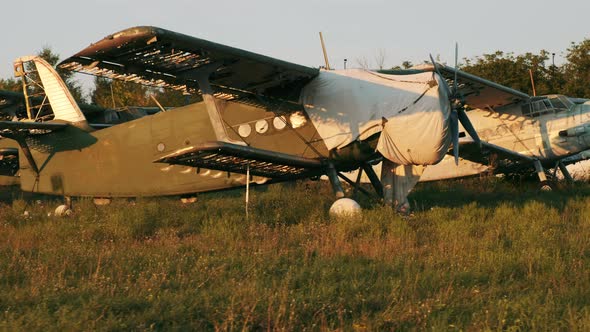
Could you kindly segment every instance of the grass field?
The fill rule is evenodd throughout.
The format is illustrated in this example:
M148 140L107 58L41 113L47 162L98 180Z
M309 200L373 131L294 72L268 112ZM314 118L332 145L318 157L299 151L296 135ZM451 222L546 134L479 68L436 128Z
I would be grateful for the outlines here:
M590 185L580 184L548 193L537 193L530 185L515 185L493 178L419 185L410 198L416 213L406 219L373 202L360 200L365 209L361 217L331 220L326 213L333 199L326 182L302 182L295 185L275 185L251 192L252 204L249 221L244 218L243 190L200 195L197 204L183 206L175 199L116 200L109 206L95 207L90 200L74 201L75 215L64 219L46 215L57 206L57 201L25 199L13 192L0 207L0 330L188 330L408 330L590 330Z

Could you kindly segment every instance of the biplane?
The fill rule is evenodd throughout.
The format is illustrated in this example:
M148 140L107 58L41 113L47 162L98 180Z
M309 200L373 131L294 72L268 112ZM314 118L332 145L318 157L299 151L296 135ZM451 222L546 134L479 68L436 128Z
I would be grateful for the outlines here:
M361 168L384 201L405 210L408 206L407 195L419 179L424 166L436 164L444 157L453 141L458 142L458 122L475 135L464 111L453 102L455 94L438 71L399 75L355 69L338 71L323 70L295 64L155 27L134 27L108 36L60 63L59 68L108 78L201 95L203 101L109 126L92 126L53 68L39 57L23 57L15 60L15 75L23 80L24 89L42 101L35 103L26 95L26 118L0 122L0 136L10 139L0 141L7 156L18 152L18 176L22 190L67 197L80 196L100 198L167 195L185 195L246 185L279 182L328 175L336 198L345 196L340 179L349 180L341 173ZM380 178L372 166L381 161L383 170Z
M426 169L421 180L436 180L468 176L485 172L507 174L525 174L536 173L542 190L550 190L557 178L556 174L559 170L567 181L573 180L566 166L590 158L590 100L556 94L541 96L532 96L446 65L436 64L436 68L431 65L426 65L407 73L439 71L449 85L457 86L457 93L469 116L470 121L480 138L479 143L475 141L460 128L460 159L458 163L453 162L452 156L447 156L442 162ZM381 71L390 74L402 75L405 71Z

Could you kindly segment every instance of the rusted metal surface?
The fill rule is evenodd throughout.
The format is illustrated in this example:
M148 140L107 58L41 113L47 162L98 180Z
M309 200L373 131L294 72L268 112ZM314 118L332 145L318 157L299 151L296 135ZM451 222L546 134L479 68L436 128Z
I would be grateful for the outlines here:
M197 38L154 27L135 27L113 34L95 43L59 64L60 68L113 79L128 81L151 86L186 91L190 93L199 93L199 87L195 78L197 72L208 66L218 67L211 75L209 79L216 98L237 101L258 106L279 105L285 108L297 107L300 88L319 73L318 69L295 64Z

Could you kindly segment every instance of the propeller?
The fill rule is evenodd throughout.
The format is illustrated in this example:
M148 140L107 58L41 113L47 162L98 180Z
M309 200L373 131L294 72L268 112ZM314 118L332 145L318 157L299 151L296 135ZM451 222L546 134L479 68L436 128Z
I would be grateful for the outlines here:
M435 72L441 77L442 85L446 92L451 106L450 123L451 137L452 135L453 153L456 165L458 165L459 155L459 122L478 145L481 145L481 141L474 128L465 111L464 97L460 94L457 81L458 69L457 70L458 62L458 43L455 44L455 63L454 70L453 88L451 89L441 73L438 65L430 54L430 59L434 67Z

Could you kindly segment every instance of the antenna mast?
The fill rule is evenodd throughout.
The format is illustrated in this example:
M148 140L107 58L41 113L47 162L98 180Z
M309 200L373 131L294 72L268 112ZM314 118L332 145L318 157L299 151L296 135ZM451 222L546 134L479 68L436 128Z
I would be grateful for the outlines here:
M325 46L323 37L322 32L319 32L320 39L323 53L325 62L325 66L327 70L331 70L328 59L327 52Z
M536 92L533 76L532 69L529 69L530 78L533 92L533 96L536 96Z

